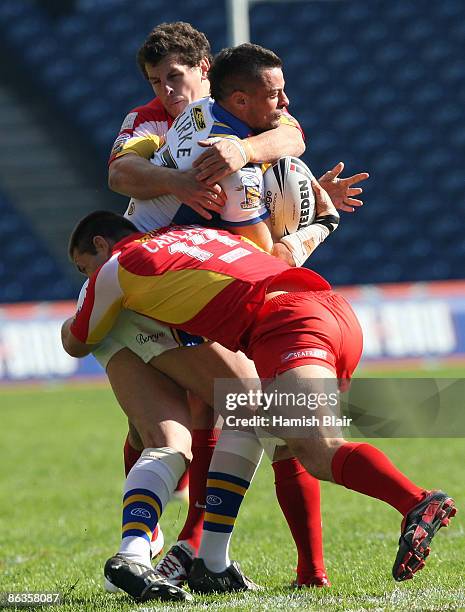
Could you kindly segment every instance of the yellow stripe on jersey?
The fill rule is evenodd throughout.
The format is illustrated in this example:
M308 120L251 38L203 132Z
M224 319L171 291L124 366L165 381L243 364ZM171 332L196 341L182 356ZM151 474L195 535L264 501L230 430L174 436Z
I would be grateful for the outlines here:
M149 135L130 138L120 145L120 148L114 156L115 159L130 153L138 155L138 156L149 160L157 150L162 146L164 139L157 135L152 134Z
M241 140L236 136L231 134L219 133L215 132L211 132L209 136L209 138L214 137L229 139L234 140Z
M247 489L239 485L222 480L214 479L208 479L206 487L211 487L226 490L245 496Z
M236 521L236 517L225 516L213 513L206 512L204 516L204 521L214 523L228 525L234 525L235 521Z
M232 130L231 126L228 125L222 122L216 121L214 121L213 124L213 126L222 127L224 127L228 129L228 130Z
M142 502L150 505L155 511L159 519L161 515L161 509L158 503L152 498L148 496L140 494L135 494L128 497L124 502L123 507L123 511L130 503Z
M157 276L141 276L130 272L120 266L118 273L119 281L124 295L123 306L147 316L175 325L184 323L197 315L211 300L237 279L221 273L207 270L171 270Z
M106 310L103 316L99 317L98 321L94 327L92 317L89 327L89 333L85 343L91 344L95 344L99 342L109 333L121 311L123 298L123 296L113 302Z
M138 522L131 522L125 524L122 529L122 533L123 535L126 531L136 529L134 530L139 530L145 532L151 539L152 533L152 531L146 524Z

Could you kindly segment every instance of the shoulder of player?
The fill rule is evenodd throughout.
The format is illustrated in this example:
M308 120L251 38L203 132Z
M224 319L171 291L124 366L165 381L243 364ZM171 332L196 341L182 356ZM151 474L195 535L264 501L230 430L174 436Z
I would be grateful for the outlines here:
M209 127L210 124L213 120L210 109L213 101L209 97L205 97L190 103L186 107L173 122L171 127L175 130L180 126L191 123L195 131L202 131Z
M163 126L162 131L166 131L171 122L171 118L161 103L157 98L148 103L134 108L125 116L120 129L120 133L127 133L131 134L135 132L146 124L150 127L149 131L156 131L157 133L161 130L155 128L158 126Z

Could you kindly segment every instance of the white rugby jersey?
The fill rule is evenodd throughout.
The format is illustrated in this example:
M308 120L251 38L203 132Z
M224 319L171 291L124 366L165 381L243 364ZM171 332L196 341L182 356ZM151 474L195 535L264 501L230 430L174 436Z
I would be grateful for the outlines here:
M213 220L207 221L191 208L172 195L164 195L151 200L131 199L125 214L142 232L174 223L182 225L198 223L216 227L241 226L255 224L269 217L263 195L263 176L260 165L249 164L241 170L221 180L220 183L226 194L227 200L220 214L212 212ZM191 168L193 162L206 150L197 143L209 138L226 138L238 140L252 135L249 127L209 98L204 98L187 106L174 122L166 135L165 142L151 160L155 165L186 170Z

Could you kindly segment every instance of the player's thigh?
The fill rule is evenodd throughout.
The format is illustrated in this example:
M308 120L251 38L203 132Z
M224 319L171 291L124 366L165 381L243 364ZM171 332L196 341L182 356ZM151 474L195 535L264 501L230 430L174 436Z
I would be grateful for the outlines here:
M183 452L189 457L190 451L190 417L185 390L164 374L145 363L131 351L125 348L121 350L112 357L107 366L107 374L116 398L139 434L145 448L152 447L169 446Z
M229 379L233 381L239 391L252 387L256 388L258 384L257 374L253 363L241 352L234 353L216 343L206 343L195 347L183 347L166 352L151 360L151 365L171 378L180 385L190 390L209 404L213 406L214 398L214 381L220 379Z

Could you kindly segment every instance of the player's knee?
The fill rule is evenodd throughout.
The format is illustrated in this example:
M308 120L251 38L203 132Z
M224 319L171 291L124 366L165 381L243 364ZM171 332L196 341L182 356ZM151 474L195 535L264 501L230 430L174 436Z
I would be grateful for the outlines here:
M158 475L163 472L165 481L169 481L170 487L173 491L176 488L180 479L189 465L190 461L183 453L172 447L163 447L159 448L146 448L142 453L140 458L133 468L135 470L152 472Z
M185 435L181 434L177 430L171 433L160 428L152 428L145 431L141 432L141 437L144 449L169 447L182 454L186 459L189 463L192 457L191 452L191 438L190 433L186 431Z
M315 437L311 438L288 440L286 441L290 449L312 475L321 480L332 480L332 472L331 467L332 459L336 451L345 441L341 438L334 438Z

